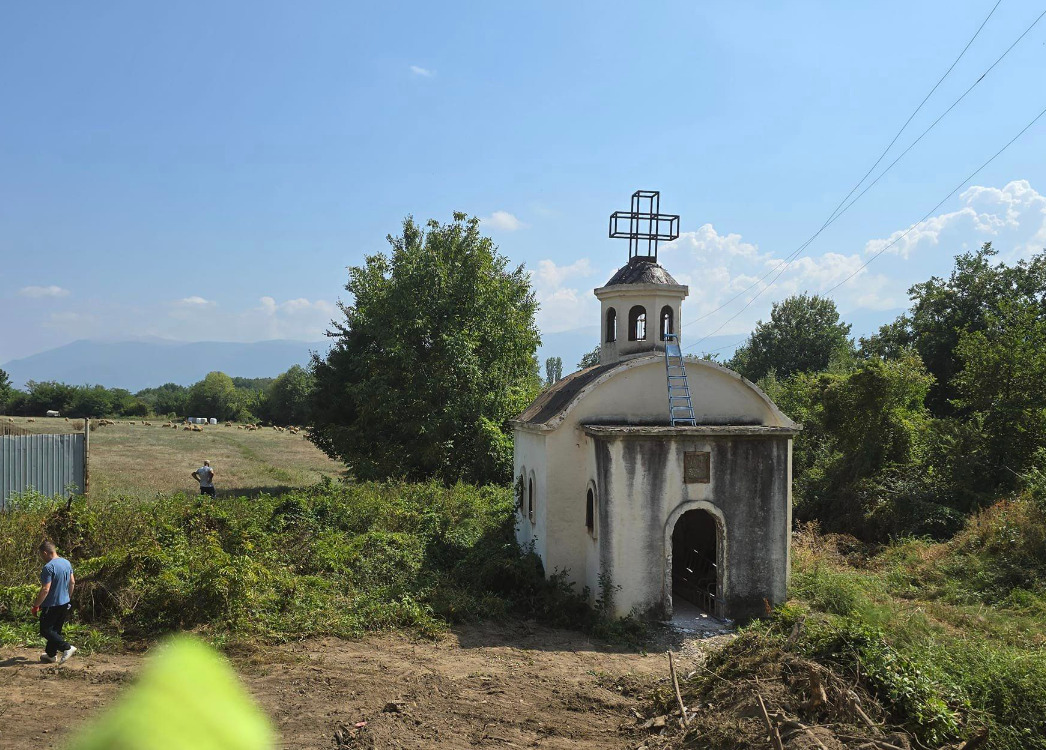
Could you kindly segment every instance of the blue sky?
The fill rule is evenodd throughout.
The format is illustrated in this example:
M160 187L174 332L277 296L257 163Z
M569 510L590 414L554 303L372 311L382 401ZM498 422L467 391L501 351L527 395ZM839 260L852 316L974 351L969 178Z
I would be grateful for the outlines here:
M150 336L188 340L320 339L343 291L347 267L384 248L406 214L447 220L456 209L480 216L504 254L533 270L543 332L557 334L598 326L598 305L591 295L628 256L621 242L606 239L606 220L637 188L662 190L662 210L682 214L683 237L661 255L668 270L691 286L683 322L704 315L759 278L819 227L953 60L995 2L773 3L440 3L7 3L0 12L0 362L83 338L116 340ZM684 328L684 345L712 332L740 340L777 300L797 291L824 292L854 270L887 239L910 226L1046 107L1046 25L1044 19L955 110L748 308L729 321L751 295ZM860 334L897 315L910 283L950 271L953 255L991 239L1010 261L1046 246L1046 124L1045 117L927 221L833 295ZM1042 3L1003 0L973 45L899 141L905 146L983 72L1043 10Z

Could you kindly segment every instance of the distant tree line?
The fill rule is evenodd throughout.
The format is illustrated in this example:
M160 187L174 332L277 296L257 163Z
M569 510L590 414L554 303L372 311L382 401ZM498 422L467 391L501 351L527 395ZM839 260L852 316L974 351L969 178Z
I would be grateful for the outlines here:
M832 301L815 296L795 296L774 305L768 322L762 322L726 364L757 384L804 430L794 441L795 514L801 520L817 520L825 530L845 532L876 541L907 534L946 537L959 528L966 515L1022 488L1046 468L1046 251L1012 265L993 262L996 251L987 243L977 251L958 256L949 278L934 277L909 289L911 309L874 335L853 342Z
M21 416L42 416L50 409L72 418L95 417L135 417L160 416L179 419L190 416L214 418L224 421L263 421L275 424L304 424L307 420L308 394L312 387L312 377L306 369L297 365L275 378L239 378L215 371L191 386L170 383L136 392L97 385L73 385L52 381L29 381L24 390L14 389L6 372L0 369L0 413Z

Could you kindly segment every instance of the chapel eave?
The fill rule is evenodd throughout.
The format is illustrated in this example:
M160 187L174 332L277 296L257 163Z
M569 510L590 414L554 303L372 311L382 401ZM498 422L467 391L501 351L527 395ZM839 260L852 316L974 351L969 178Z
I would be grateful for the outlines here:
M696 436L762 437L775 436L792 437L802 430L802 425L786 426L746 425L688 425L684 426L652 425L603 425L587 424L580 427L586 434L593 437L651 437Z

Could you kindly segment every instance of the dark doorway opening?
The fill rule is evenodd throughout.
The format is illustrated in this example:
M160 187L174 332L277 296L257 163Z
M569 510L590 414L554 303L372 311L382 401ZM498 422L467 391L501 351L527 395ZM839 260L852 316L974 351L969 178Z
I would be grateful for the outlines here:
M715 516L704 510L692 510L683 514L676 523L672 536L672 597L686 600L712 615L717 615L720 596L718 584L719 578L718 531Z

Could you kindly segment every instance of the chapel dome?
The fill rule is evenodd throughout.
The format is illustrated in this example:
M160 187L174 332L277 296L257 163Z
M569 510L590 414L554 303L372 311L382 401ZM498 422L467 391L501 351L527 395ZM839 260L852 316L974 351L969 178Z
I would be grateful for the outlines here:
M635 257L627 264L619 269L604 286L610 286L630 284L647 284L678 285L677 281L659 264L646 258Z

